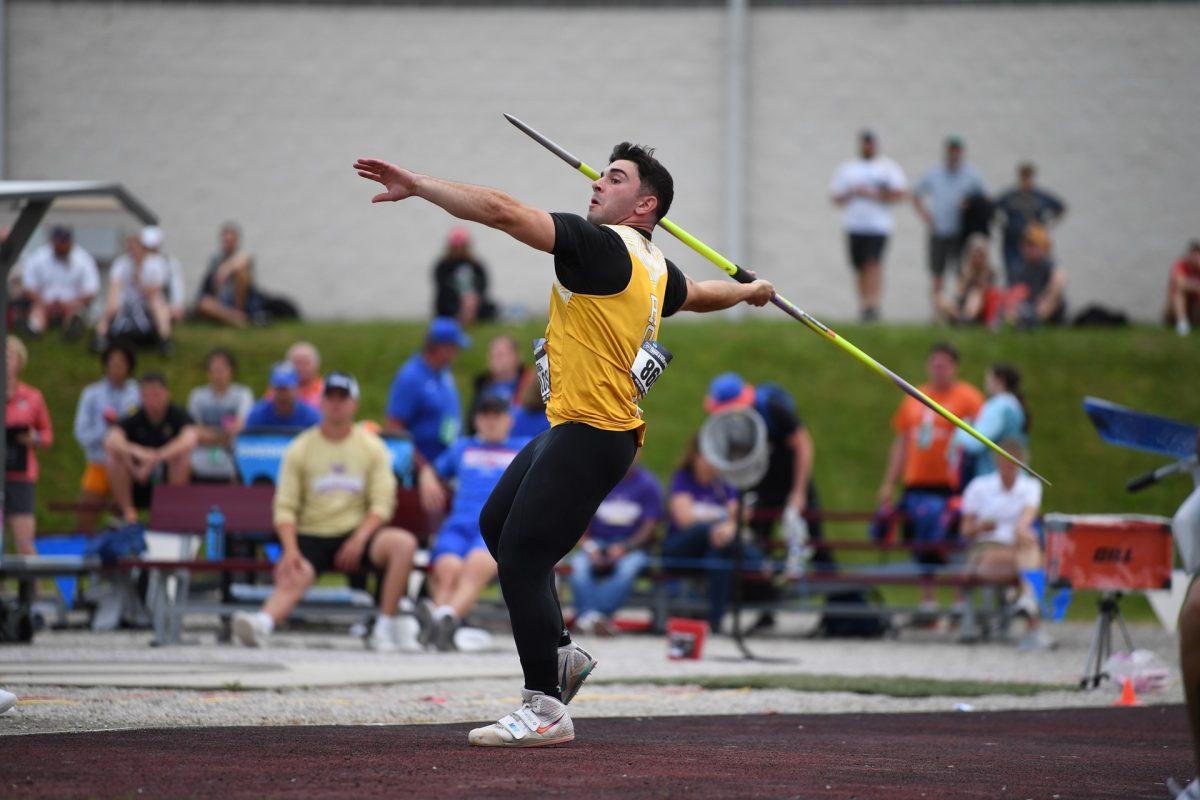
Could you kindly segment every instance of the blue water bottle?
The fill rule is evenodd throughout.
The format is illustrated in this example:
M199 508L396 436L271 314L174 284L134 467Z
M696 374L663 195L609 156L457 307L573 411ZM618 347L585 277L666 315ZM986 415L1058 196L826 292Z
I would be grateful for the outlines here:
M223 560L225 556L225 539L224 532L225 518L219 507L214 504L206 516L205 547L208 560L216 561Z

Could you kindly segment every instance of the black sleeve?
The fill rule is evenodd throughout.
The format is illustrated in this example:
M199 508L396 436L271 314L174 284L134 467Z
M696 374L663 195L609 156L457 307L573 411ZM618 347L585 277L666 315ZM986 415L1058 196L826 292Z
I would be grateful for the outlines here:
M557 280L570 292L602 296L617 294L626 288L632 275L632 262L624 242L615 231L594 224L573 213L551 213L555 228L555 242L552 250Z
M673 316L685 303L688 295L687 278L673 262L667 259L667 283L664 295L663 317Z
M116 425L122 429L128 440L134 441L135 433L139 426L139 421L140 409L119 419Z
M804 424L797 414L783 398L770 398L767 403L767 410L773 421L773 428L781 438L790 437L795 431L804 428Z
M181 407L172 404L168 408L167 418L177 430L185 426L194 424L194 421L188 412Z

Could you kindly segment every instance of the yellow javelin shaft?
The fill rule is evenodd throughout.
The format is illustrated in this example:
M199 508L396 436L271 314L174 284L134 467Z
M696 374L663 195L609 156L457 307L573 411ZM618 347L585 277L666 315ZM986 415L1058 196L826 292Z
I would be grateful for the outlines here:
M1047 479L911 384L775 291L772 303L882 376L892 381L903 391L980 442L996 454L1014 463L1047 485L1051 485ZM753 275L665 217L657 223L686 245L740 282L747 283L753 280ZM505 113L506 119L592 181L600 178L599 172L517 118Z

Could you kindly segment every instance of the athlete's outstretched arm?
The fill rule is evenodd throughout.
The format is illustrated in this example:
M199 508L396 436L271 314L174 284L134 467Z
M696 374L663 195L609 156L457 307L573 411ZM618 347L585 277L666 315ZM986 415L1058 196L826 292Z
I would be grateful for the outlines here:
M773 284L765 280L757 279L747 285L725 280L694 281L688 277L687 282L687 297L680 309L696 312L709 312L729 308L742 302L755 306L765 306L774 294Z
M360 176L381 183L387 190L371 198L373 203L404 200L410 197L419 197L440 207L457 218L480 223L502 231L533 248L547 252L552 250L555 239L554 223L548 212L521 203L506 193L490 188L448 181L416 173L383 161L360 157L353 166Z

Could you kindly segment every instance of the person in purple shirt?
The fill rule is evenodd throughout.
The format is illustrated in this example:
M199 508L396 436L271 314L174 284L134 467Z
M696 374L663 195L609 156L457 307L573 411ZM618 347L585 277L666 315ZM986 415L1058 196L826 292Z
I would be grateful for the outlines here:
M296 394L299 378L294 368L287 362L279 362L272 367L270 379L271 398L258 401L251 409L246 418L245 428L268 427L281 428L304 429L321 422L321 413L316 409L299 400Z
M736 490L722 479L715 468L699 452L697 437L692 437L681 464L672 477L668 494L668 531L662 547L663 566L667 569L703 569L708 571L709 624L714 632L718 631L731 594L737 497ZM762 557L758 550L749 544L742 543L745 568L753 568L761 563Z
M576 613L575 628L584 633L612 635L618 631L612 624L612 615L623 606L637 577L648 564L651 556L644 550L664 512L661 488L656 478L647 470L637 464L635 460L624 477L598 507L578 550L571 560L570 582Z

